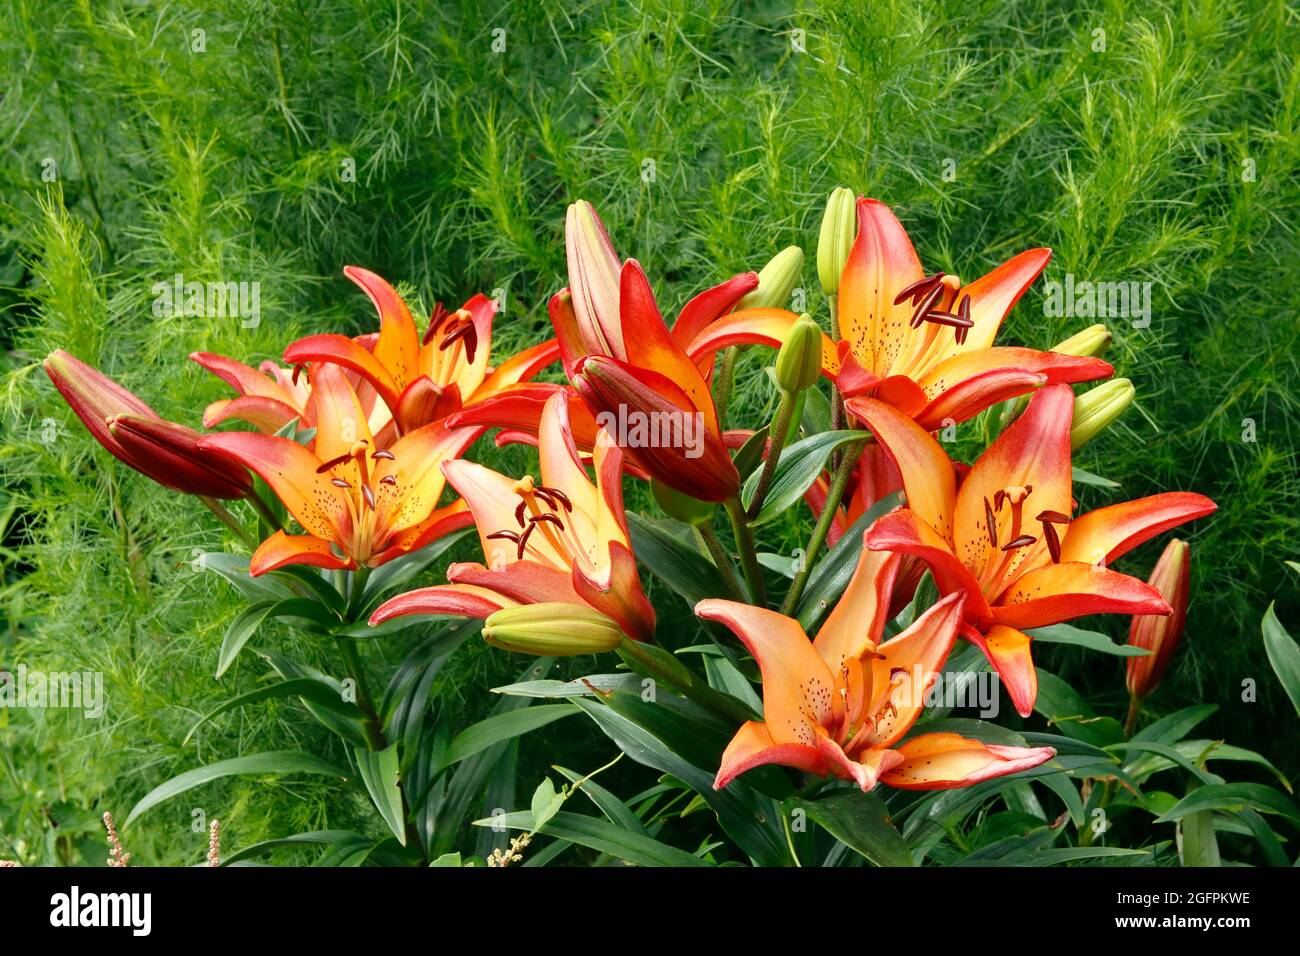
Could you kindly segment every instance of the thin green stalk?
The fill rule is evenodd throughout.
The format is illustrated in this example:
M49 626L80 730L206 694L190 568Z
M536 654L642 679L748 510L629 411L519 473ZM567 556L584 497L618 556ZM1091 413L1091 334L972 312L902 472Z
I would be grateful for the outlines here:
M708 523L694 526L701 542L718 568L729 597L738 601L744 601L744 593L738 579L736 578L731 558L718 538L712 524Z
M230 529L243 544L250 548L256 548L258 543L233 516L226 507L217 500L208 496L200 495L199 499L226 527Z
M794 846L791 829L789 823L788 817L785 813L781 813L781 817L788 847L790 855L795 867L801 868L802 866Z
M806 586L818 553L824 543L861 450L867 441L865 437L861 442L855 441L846 448L846 453L834 473L831 485L820 516L807 545L802 561L802 568L798 573L781 607L781 613L791 617Z
M617 652L626 662L651 675L657 680L678 690L684 696L710 711L734 721L743 722L753 720L755 716L748 707L735 698L717 691L705 683L697 682L693 673L682 664L671 670L666 666L640 642L625 638Z
M255 490L248 496L248 500L254 509L273 531L282 529L282 523L268 504Z
M731 393L733 388L735 367L739 351L739 346L730 346L724 352L719 367L714 386L715 404L720 425L725 425L726 415Z
M766 592L758 560L752 530L747 521L738 496L733 496L724 503L731 522L747 586L754 603L761 607L766 605Z
M1124 734L1126 739L1131 739L1133 734L1142 709L1142 699L1136 695L1131 696L1129 706L1124 724Z
M783 450L796 401L795 396L783 389L772 427L769 431L769 448L747 516L750 521L754 520L760 512L769 486Z

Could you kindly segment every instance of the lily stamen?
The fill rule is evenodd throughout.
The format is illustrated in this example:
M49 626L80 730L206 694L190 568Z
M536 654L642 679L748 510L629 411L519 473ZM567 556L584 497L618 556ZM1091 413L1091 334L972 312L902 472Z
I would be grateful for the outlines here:
M946 273L938 272L932 275L927 276L910 284L897 294L894 300L895 305L901 304L907 298L912 298L914 304L927 292L934 286L942 282Z

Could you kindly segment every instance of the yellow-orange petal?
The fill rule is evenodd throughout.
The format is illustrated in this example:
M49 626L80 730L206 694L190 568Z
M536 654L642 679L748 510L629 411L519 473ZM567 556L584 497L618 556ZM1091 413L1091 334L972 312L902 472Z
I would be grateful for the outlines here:
M722 789L739 775L757 766L772 764L782 765L819 775L826 773L826 760L815 746L792 743L781 744L774 741L765 723L756 721L749 721L743 724L724 752L714 783L714 789Z
M1048 747L1027 748L986 744L978 740L951 733L920 734L897 747L903 759L898 765L882 774L881 780L888 786L903 789L933 790L963 787L985 780L1023 771L1040 765L1055 756L1055 749Z
M816 726L830 728L833 719L836 682L798 623L792 619L770 610L728 600L708 599L697 603L695 611L698 616L723 623L742 641L758 663L763 677L764 719L774 741L781 744L794 743L816 746Z
M310 535L288 535L282 530L276 532L260 544L249 560L249 575L256 576L285 566L298 564L337 570L356 568L353 559L335 554L328 542Z

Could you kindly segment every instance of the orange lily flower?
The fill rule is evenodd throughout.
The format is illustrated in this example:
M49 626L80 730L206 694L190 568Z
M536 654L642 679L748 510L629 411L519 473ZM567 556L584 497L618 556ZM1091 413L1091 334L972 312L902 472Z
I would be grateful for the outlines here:
M1018 712L1025 717L1032 711L1038 685L1027 630L1095 613L1168 615L1171 607L1154 587L1104 566L1155 535L1217 509L1213 501L1197 493L1166 493L1104 507L1073 518L1070 430L1075 396L1068 385L1051 385L1036 393L1025 412L979 457L957 489L953 466L942 448L922 426L878 398L856 397L845 402L895 460L902 475L908 507L880 518L868 532L868 547L917 556L928 563L941 594L966 591L964 636L980 646L1002 679Z
M952 733L927 733L903 740L922 712L925 694L935 681L954 644L962 618L964 595L956 592L942 599L899 635L882 643L890 595L900 559L864 549L849 585L815 639L811 643L797 621L767 609L713 598L696 604L697 615L726 624L753 654L762 672L764 721L747 721L725 750L714 785L719 790L744 771L763 764L780 764L823 776L828 774L855 782L865 793L879 782L902 789L949 789L1035 767L1056 754L1051 747L1026 748L990 745Z
M645 471L672 488L703 500L722 501L737 494L740 479L725 445L705 370L688 356L685 348L696 331L725 313L758 284L756 273L745 273L695 297L683 308L671 333L665 324L643 269L634 258L621 262L601 221L590 204L581 201L569 207L566 228L570 287L551 298L550 313L567 376L598 418L607 414L617 421L663 422L676 427L679 437L690 433L696 440L625 442L626 453Z
M442 468L472 513L488 565L464 563L452 565L447 574L452 584L419 589L388 600L375 611L370 624L408 614L456 614L481 618L516 604L559 602L591 606L615 621L626 635L638 640L652 639L656 616L641 587L627 529L621 489L622 452L603 430L596 438L594 456L596 483L590 481L570 432L567 397L561 393L550 397L541 418L539 444L542 483L535 483L530 475L516 481L470 461L448 461Z
M308 380L291 369L286 369L271 362L264 362L256 369L234 359L211 352L192 352L190 359L232 386L239 393L236 398L219 400L208 404L203 417L204 428L212 428L229 420L242 420L265 434L273 434L297 418L305 428L315 424Z
M250 573L255 576L292 563L332 569L354 569L361 565L375 567L418 548L455 529L468 526L470 517L462 502L436 507L446 483L439 465L459 455L482 434L483 429L450 429L437 422L406 433L387 450L377 447L356 394L339 366L321 363L311 366L311 386L317 413L316 434L312 451L285 437L246 432L226 432L205 436L199 447L216 451L258 473L307 533L295 536L279 530L259 546L250 560Z
M907 233L889 207L875 199L857 199L858 232L843 271L838 293L838 360L823 360L824 369L838 374L837 384L843 396L868 395L894 406L932 432L948 421L961 422L996 403L1050 383L1072 383L1104 378L1114 370L1101 359L992 345L1004 317L1049 261L1052 251L1042 248L1023 252L978 280L963 286L955 276L925 274ZM692 353L742 341L770 343L771 310L741 311L705 330L692 345Z
M232 499L244 498L252 491L252 480L246 470L223 456L200 448L200 434L185 426L162 419L143 400L108 377L63 350L55 350L43 361L43 368L69 406L100 445L125 464L163 486L176 491L213 498Z
M350 265L343 272L367 294L378 312L381 327L372 349L340 334L315 334L297 340L284 351L288 363L331 362L353 371L374 388L395 419L400 434L441 418L534 375L559 355L554 339L523 351L493 370L488 365L495 302L479 293L452 314L437 305L422 340L407 305L388 282L372 272Z

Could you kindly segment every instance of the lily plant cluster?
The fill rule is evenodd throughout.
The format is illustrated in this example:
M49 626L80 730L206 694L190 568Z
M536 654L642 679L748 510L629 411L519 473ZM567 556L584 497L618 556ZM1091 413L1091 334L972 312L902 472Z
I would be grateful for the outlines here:
M997 344L999 326L1052 258L1050 249L1028 249L973 281L923 267L902 224L885 203L837 189L828 205L816 251L827 321L785 309L805 263L798 248L696 294L668 321L643 266L621 255L591 204L572 204L565 224L569 283L548 301L554 337L512 355L493 354L496 303L481 294L420 319L387 280L360 266L343 270L373 304L379 325L365 335L310 334L258 366L204 351L190 357L233 391L202 411L203 432L165 419L102 373L61 350L44 361L49 377L92 435L116 458L169 489L198 496L250 550L234 577L279 581L286 597L261 612L336 640L360 695L341 708L310 692L302 699L356 746L356 770L400 846L428 860L442 844L428 802L448 758L428 758L408 716L426 705L416 696L404 712L368 690L376 663L364 661L367 632L419 636L467 619L494 645L544 658L614 652L623 669L574 681L535 681L520 693L561 698L592 717L623 751L696 789L733 834L723 793L808 798L877 789L945 790L1052 768L1060 747L927 718L926 695L970 645L983 657L1021 718L1033 714L1039 689L1034 632L1093 614L1126 615L1136 621L1128 677L1135 716L1167 665L1186 616L1188 546L1178 541L1148 584L1122 571L1124 555L1155 536L1216 510L1208 497L1180 490L1082 511L1074 495L1072 451L1104 430L1134 395L1099 358L1111 335L1097 326L1049 350ZM669 759L647 756L636 729L657 726L647 706L729 736L690 758L708 772L707 787ZM772 419L731 426L727 418L739 348L772 349ZM795 508L806 513L809 536L796 564L759 551L756 538L770 520ZM501 474L472 459L491 430L496 443L535 445L538 467L532 474ZM702 645L657 633L656 600L678 600L693 605ZM955 460L946 447L956 427L977 417L990 443L973 461ZM427 586L412 586L471 527L482 557L449 565ZM627 483L647 482L667 519L629 513L623 497ZM257 624L222 646L224 671ZM553 813L535 800L529 829L540 830ZM773 858L754 836L750 858ZM282 678L318 679L280 664Z

